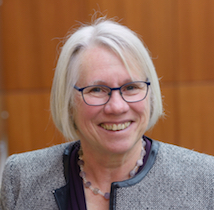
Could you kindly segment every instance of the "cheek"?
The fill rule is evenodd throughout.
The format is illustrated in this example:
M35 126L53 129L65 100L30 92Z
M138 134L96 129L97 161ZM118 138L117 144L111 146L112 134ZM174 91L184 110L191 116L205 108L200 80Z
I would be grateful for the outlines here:
M141 121L145 122L143 123L148 123L150 118L150 100L148 99L146 99L140 102L138 103L140 104L136 104L135 108L135 112L138 113L139 117L140 115Z
M80 101L78 98L77 101L75 111L73 117L74 115L74 119L77 126L78 127L80 128L81 127L83 128L85 126L90 127L91 124L95 122L95 120L98 116L99 111L99 107L91 106L87 105L80 97Z
M82 112L85 112L84 102L81 97L81 95L76 95L74 99L74 104L73 113L72 117L74 121L78 128L80 126L79 123L81 122L81 118L83 118L84 113Z

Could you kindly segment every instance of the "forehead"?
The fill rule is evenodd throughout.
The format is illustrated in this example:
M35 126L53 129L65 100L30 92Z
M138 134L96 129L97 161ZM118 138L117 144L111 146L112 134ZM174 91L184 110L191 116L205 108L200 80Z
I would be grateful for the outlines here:
M80 73L80 78L82 82L86 80L95 80L104 79L104 80L120 78L120 77L124 79L129 79L129 81L136 80L142 80L144 76L143 77L142 72L139 71L139 67L137 67L136 60L134 63L134 60L130 55L128 60L124 57L129 57L125 54L123 59L120 57L112 50L102 46L97 46L88 49L83 52L81 56Z

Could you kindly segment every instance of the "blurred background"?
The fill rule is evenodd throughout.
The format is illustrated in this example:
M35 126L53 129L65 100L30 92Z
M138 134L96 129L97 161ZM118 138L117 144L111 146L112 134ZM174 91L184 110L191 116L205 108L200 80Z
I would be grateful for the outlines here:
M155 139L214 155L214 71L214 0L97 0L2 0L0 8L0 142L0 174L6 157L11 154L33 150L50 146L64 142L64 140L51 121L49 106L49 95L58 53L61 45L59 43L69 30L78 25L78 21L83 22L90 22L94 9L101 11L109 17L116 17L141 36L151 53L160 81L166 115L165 119L159 121L152 131L146 134Z

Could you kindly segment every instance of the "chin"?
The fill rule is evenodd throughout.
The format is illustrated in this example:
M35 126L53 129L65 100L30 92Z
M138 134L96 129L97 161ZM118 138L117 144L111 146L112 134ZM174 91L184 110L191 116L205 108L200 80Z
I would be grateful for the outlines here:
M131 139L125 139L127 140L121 139L122 140L116 139L115 141L107 142L105 146L104 147L107 153L108 152L114 154L123 154L130 151L134 146L136 144L136 140L134 143L133 138Z

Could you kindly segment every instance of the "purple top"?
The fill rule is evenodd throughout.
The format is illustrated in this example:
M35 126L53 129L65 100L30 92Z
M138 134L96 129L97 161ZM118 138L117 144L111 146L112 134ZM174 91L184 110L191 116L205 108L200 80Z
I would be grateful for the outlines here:
M86 205L85 197L84 192L82 179L79 175L80 171L80 169L77 163L78 159L78 155L79 147L76 147L73 151L71 155L70 162L70 169L71 167L70 174L70 178L69 176L70 184L70 200L68 210L87 210ZM151 146L151 141L144 137L144 139L146 142L146 154L144 158L143 164L139 169L137 173L138 173L141 171L145 164L148 158Z

